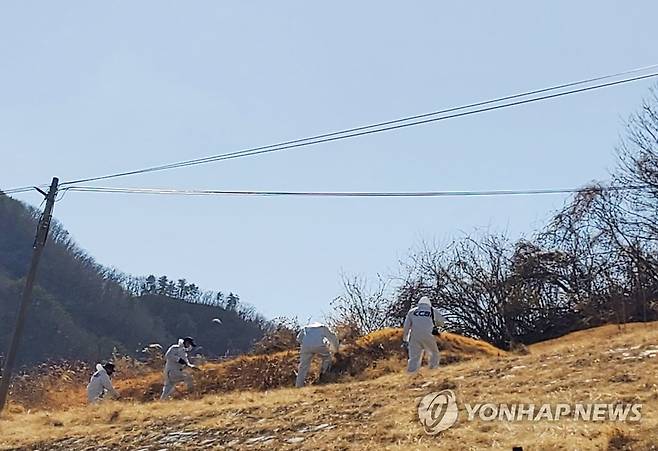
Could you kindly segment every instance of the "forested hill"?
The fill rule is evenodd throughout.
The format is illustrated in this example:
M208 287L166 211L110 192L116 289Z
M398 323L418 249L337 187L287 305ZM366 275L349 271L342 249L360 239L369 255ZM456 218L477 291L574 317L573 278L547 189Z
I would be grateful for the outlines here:
M41 260L28 322L21 342L20 363L30 364L53 359L77 359L91 361L109 357L115 347L122 353L136 355L138 350L153 342L167 346L186 334L196 337L204 354L211 356L247 351L253 342L262 336L264 320L251 309L243 308L235 294L224 297L221 292L201 292L196 286L181 279L177 284L163 277L157 279L153 276L146 278L129 277L100 265L77 246L63 227L53 220L50 237ZM0 195L0 356L7 348L30 259L37 218L35 210L7 196Z

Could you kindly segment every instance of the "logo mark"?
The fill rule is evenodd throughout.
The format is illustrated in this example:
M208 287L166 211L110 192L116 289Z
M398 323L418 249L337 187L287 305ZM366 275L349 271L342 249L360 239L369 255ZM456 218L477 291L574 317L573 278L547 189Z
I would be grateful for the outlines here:
M418 406L418 415L420 423L422 424L426 433L430 435L435 435L449 428L455 424L458 418L458 408L455 393L451 390L442 390L444 391L431 393L422 398Z

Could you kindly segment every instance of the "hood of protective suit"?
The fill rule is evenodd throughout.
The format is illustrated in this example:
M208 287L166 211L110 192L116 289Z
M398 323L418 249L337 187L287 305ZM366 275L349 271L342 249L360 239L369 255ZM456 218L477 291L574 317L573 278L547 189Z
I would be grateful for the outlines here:
M184 343L184 339L179 339L178 342L178 346L179 346L185 350L186 352L190 352L193 348L192 346L185 346Z
M424 296L419 300L418 305L427 305L431 306L431 302L429 298L426 296Z

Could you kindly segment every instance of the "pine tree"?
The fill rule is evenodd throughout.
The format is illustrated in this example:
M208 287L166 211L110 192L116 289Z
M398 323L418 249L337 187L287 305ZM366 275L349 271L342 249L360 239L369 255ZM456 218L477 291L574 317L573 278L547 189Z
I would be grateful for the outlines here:
M149 294L153 294L155 293L157 288L156 286L157 282L155 277L154 275L150 275L146 278L145 283L143 289L144 293Z
M163 275L158 279L157 284L157 293L162 295L167 294L167 288L169 284L169 281L167 277Z
M187 286L187 299L191 301L196 302L199 300L200 295L200 291L199 287L194 284L191 284Z
M182 278L178 279L177 290L177 297L180 299L186 299L187 289L187 283L186 279Z
M165 293L166 296L175 297L176 292L177 290L176 285L172 280L168 281L164 295Z
M235 293L230 292L227 298L226 303L226 309L232 311L236 311L239 301L239 296L234 294Z

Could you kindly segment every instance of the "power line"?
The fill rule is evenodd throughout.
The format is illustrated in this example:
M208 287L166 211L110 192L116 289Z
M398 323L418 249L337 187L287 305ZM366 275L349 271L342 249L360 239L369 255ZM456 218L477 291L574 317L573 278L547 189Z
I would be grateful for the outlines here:
M63 182L62 186L109 179L126 176L166 170L237 158L257 155L340 140L398 129L506 108L550 99L607 87L628 83L658 76L658 72L561 92L522 100L484 107L486 105L496 104L508 100L521 98L537 94L589 83L606 79L615 78L623 74L635 73L657 67L658 64L619 73L554 86L513 95L432 112L324 134L265 146L257 147L196 159L111 174L102 176L85 178ZM437 117L431 117L457 111L463 112ZM478 106L483 108L468 110Z
M511 190L450 191L394 191L372 192L331 192L309 191L267 191L245 190L218 190L143 188L101 187L85 186L75 186L64 188L65 191L124 194L172 195L187 196L265 196L288 197L471 197L494 196L542 195L584 193L596 193L606 191L620 191L641 190L651 188L647 185L639 185L635 186L599 186L580 188L561 188L539 189Z
M4 190L0 189L0 196L4 195L6 196L14 194L18 194L33 191L40 191L43 195L43 189L48 188L48 185L42 185L30 186L21 187L9 189Z
M658 72L640 76L539 97L473 110L451 115L405 123L414 120L467 109L479 106L490 105L504 101L589 83L644 71L658 67L657 64L616 73L553 86L498 98L413 116L343 130L290 141L207 157L130 171L111 174L103 176L80 179L65 182L60 185L71 185L85 182L101 180L183 167L273 152L300 147L387 131L423 124L525 104L616 85L654 77L658 76ZM5 190L3 194L16 194L29 191L33 187L22 187ZM380 128L391 124L398 124L393 126Z
M16 194L31 191L35 189L35 187L31 186L27 186L29 187L23 187L4 190L0 190L0 195L5 195Z

